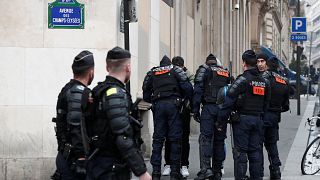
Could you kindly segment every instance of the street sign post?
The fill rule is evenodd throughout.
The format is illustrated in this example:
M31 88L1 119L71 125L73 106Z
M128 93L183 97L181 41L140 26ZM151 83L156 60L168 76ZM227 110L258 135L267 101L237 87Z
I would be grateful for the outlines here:
M292 27L291 30L292 33L306 33L307 29L307 22L306 17L292 17L291 26Z
M305 34L291 34L291 38L290 36L291 41L307 41L307 35Z
M48 4L48 28L53 29L83 29L84 27L84 5L79 3L75 0L56 0L55 2L51 3Z
M300 0L298 0L297 5L297 16L299 17L293 17L291 20L291 33L292 31L291 39L300 39L298 40L297 41L297 67L296 80L297 94L296 92L297 98L297 115L300 115L300 104L301 104L300 100L300 96L301 86L300 88L301 83L300 79L301 71L300 62L300 58L302 54L303 49L302 46L303 41L307 40L306 39L306 36L302 36L298 33L302 33L306 34L307 28L307 22L305 17L300 17Z

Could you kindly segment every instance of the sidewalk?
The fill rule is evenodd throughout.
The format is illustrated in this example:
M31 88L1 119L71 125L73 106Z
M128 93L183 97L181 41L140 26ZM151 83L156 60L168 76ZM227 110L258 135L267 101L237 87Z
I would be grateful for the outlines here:
M305 97L301 97L301 116L297 116L296 109L296 100L290 100L291 106L291 113L289 112L283 113L281 122L280 127L280 140L278 144L280 156L280 158L282 161L282 175L284 180L297 180L304 179L308 180L319 179L320 176L302 176L300 169L300 162L306 146L308 132L304 124L307 118L313 115L314 106L317 99L316 97L310 97L308 102ZM199 155L198 134L190 136L190 153L189 158L190 164L189 169L190 175L187 179L194 179L196 175L199 170ZM227 142L227 155L226 160L224 164L225 168L225 174L223 175L223 179L229 180L233 179L233 162L231 150L229 127L228 128L226 144ZM266 151L264 152L265 158L265 175L264 179L269 179L269 170L268 168L269 164ZM147 163L148 170L151 174L152 168L149 161ZM163 177L162 175L161 179L166 180L170 177Z
M284 169L282 173L283 177L283 179L293 180L297 179L306 179L310 180L315 179L320 179L320 176L305 176L301 175L301 172L300 165L303 154L306 148L306 145L308 136L308 132L307 130L308 126L305 126L306 119L309 117L313 116L315 105L316 99L310 99L307 106L300 123L299 128L295 137L295 139L291 147Z

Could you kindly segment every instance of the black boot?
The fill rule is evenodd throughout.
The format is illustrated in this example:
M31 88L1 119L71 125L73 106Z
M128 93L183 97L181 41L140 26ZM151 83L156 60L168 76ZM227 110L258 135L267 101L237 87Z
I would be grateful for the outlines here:
M204 169L199 172L197 174L198 178L197 176L194 180L202 180L210 178L213 178L214 175L211 169Z
M241 178L241 180L250 180L250 177L248 176L243 177L245 178Z
M216 171L215 170L214 175L212 179L213 180L221 180L222 176L222 174L221 169L220 171Z
M181 174L178 172L171 172L170 175L170 180L182 180L183 179Z
M161 174L160 172L153 172L152 175L152 180L160 180Z
M276 169L278 170L270 170L270 179L273 180L281 180L281 174L280 169Z

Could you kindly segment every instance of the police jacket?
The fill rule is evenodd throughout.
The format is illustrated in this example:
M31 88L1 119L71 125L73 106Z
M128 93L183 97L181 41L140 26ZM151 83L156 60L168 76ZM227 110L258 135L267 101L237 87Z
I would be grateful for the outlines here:
M56 135L58 142L58 150L63 151L66 144L71 144L72 148L71 154L72 158L76 158L85 157L85 152L82 140L81 127L81 122L85 117L85 113L87 106L89 97L91 92L89 88L88 88L80 82L73 79L63 87L58 97L56 109L57 115L55 119L56 125Z
M189 99L191 103L193 91L192 85L183 69L177 66L175 66L170 63L165 63L157 67L152 68L147 74L144 80L142 90L143 88L143 99L147 102L154 102L163 99L169 99L173 97L177 97Z
M219 89L225 86L230 83L231 79L229 71L226 70L219 66L215 65L213 65L209 66L205 64L200 66L199 66L198 70L197 70L194 82L195 82L193 101L193 112L195 113L199 112L200 107L200 103L204 104L207 103L211 103L216 104L217 98L218 93Z
M269 81L271 89L271 97L268 110L270 111L277 112L284 112L289 110L289 91L290 89L289 84L287 79L279 74L276 70L267 70L269 71L265 71L262 76Z
M92 144L93 148L99 148L99 154L107 157L114 158L119 163L126 164L133 172L136 176L140 176L147 171L145 163L136 143L135 138L135 133L133 130L133 123L129 116L129 112L132 104L131 95L126 89L124 84L117 79L111 76L107 76L105 81L100 83L93 89L94 107L94 117L92 121L87 123L89 136L93 137Z
M270 99L270 86L268 81L259 75L257 68L253 68L247 70L241 75L237 77L237 78L228 90L227 95L228 96L236 101L234 108L241 114L258 115L263 113L267 110Z

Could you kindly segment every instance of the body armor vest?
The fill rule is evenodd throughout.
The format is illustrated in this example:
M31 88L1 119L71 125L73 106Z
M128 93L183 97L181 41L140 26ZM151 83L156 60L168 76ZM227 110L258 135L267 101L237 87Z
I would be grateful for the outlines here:
M94 112L90 121L90 122L86 121L87 130L88 136L90 140L90 149L91 153L94 149L99 148L100 155L107 156L121 158L119 153L115 142L115 138L111 131L108 118L106 113L103 109L103 104L105 100L104 97L105 92L110 88L115 86L119 87L117 83L111 82L100 82L97 87L94 88L92 92L94 100L93 106ZM128 107L132 106L131 96L127 91ZM129 113L129 108L128 111Z
M270 81L271 87L271 98L269 108L270 112L271 111L281 112L282 106L283 101L285 100L284 98L286 93L288 93L288 85L286 79L280 75L274 72L271 72L272 74Z
M246 84L246 90L244 94L240 95L239 96L237 100L237 108L240 113L247 114L259 114L264 112L264 104L266 93L266 83L264 79L262 77L258 76L249 76L251 77L247 77Z
M53 120L56 124L56 135L58 143L58 151L63 150L65 144L71 142L70 131L69 123L67 122L68 108L68 100L67 102L68 97L68 93L72 87L76 85L75 81L72 81L70 82L64 86L59 95L56 108L57 114L56 118L52 118L55 120Z
M181 96L179 85L177 79L174 75L174 72L173 65L168 65L170 66L159 67L152 69L153 85L154 92L153 93L153 100L155 100L172 96Z
M107 155L113 156L115 155L117 150L116 145L114 142L114 138L112 134L109 126L109 122L106 114L103 110L103 100L104 92L112 86L112 85L105 82L100 82L97 87L94 88L92 92L94 101L93 106L93 108L94 112L90 122L86 121L87 129L88 136L90 140L90 151L94 150L95 148L99 148L100 150L108 153Z
M210 73L207 79L205 79L204 86L204 101L208 103L216 103L217 99L217 95L220 88L227 85L229 82L229 72L219 67L210 67L210 70L209 68Z

